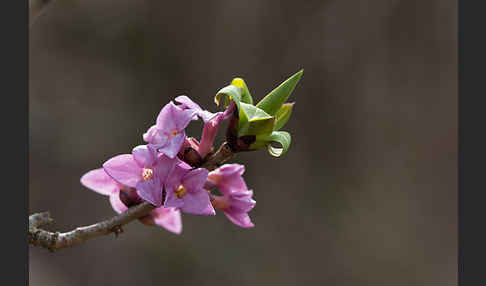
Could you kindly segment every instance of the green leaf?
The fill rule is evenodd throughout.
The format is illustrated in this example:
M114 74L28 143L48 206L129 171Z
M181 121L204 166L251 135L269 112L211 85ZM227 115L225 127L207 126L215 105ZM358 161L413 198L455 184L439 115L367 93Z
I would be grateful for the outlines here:
M253 104L253 100L251 96L251 94L245 82L242 78L234 78L230 84L238 87L242 89L242 93L241 102L251 104Z
M272 117L272 116L265 112L265 111L250 104L240 102L240 107L244 110L247 115L249 119L249 120L259 118L263 118Z
M288 132L284 131L275 131L266 139L271 142L275 142L280 144L282 146L281 148L275 147L272 146L271 143L267 145L267 149L270 155L277 157L279 157L284 154L285 154L289 147L291 142L291 136Z
M273 130L274 126L275 118L269 115L264 111L252 105L244 103L240 103L240 107L243 112L247 115L248 119L248 124L240 127L238 131L238 136L249 135L266 136L270 135Z
M294 103L284 103L279 110L275 115L275 123L274 130L276 131L280 129L286 124L289 119L290 118Z
M289 133L285 131L273 131L270 136L263 137L257 136L256 141L250 145L250 149L253 150L259 149L267 145L267 150L272 156L279 157L284 154L285 154L289 147L291 142L291 137ZM277 143L281 145L281 147L273 147L270 143Z
M223 107L227 107L232 100L234 101L239 113L238 130L242 129L246 129L248 124L248 117L245 112L241 107L240 109L241 95L242 89L234 85L228 85L217 92L216 96L215 96L214 100L217 105L220 105L221 101L223 101Z
M260 101L256 106L262 109L271 115L275 115L288 98L301 78L304 70L300 70L300 71L296 73L273 90Z
M275 118L274 117L270 117L268 118L264 118L254 119L249 121L248 128L245 133L241 135L254 135L258 136L259 135L266 136L270 135L273 131Z
M241 102L241 96L242 98L241 92L242 92L241 88L238 87L233 85L228 85L218 91L214 99L215 103L219 106L221 102L222 99L223 103L223 106L226 107L228 106L231 100L234 100L237 106L239 107L239 103Z

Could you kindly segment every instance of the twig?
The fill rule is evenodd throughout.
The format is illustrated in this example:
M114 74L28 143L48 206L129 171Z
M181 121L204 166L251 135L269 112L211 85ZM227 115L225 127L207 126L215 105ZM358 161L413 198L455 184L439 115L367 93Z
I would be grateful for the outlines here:
M58 232L52 232L41 229L40 227L48 224L53 221L48 212L39 213L33 214L29 216L29 225L28 236L29 244L46 248L52 251L73 246L95 237L106 235L113 233L117 235L123 231L121 227L130 222L146 215L156 207L147 202L141 204L131 207L123 213L111 218L88 226L78 227L71 231L62 233ZM226 143L223 143L217 152L209 156L208 160L201 166L211 171L215 169L224 162L230 159L233 155Z

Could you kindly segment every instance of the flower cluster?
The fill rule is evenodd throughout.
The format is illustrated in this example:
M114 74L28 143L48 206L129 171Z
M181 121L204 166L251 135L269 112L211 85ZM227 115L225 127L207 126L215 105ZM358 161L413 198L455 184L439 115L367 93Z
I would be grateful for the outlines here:
M271 155L279 156L285 152L290 143L290 135L286 132L277 130L289 119L292 105L284 103L303 73L300 71L269 94L258 104L254 106L248 89L243 80L238 78L217 93L215 100L217 104L224 97L226 107L224 111L214 113L204 110L187 96L179 96L162 108L154 124L142 136L146 144L134 147L129 154L123 154L112 157L99 168L88 172L81 177L81 183L86 187L98 193L108 196L113 209L120 214L129 208L146 201L155 207L149 214L138 219L144 224L161 226L178 235L182 230L181 212L196 215L216 215L215 210L222 210L229 220L238 226L246 228L254 226L248 214L254 207L253 191L248 189L242 176L245 169L243 165L235 164L225 164L213 170L209 170L201 166L214 154L213 143L222 120L229 120L226 136L227 143L232 152L251 151L266 145ZM201 140L186 136L185 129L191 121L200 119L204 122ZM273 141L283 145L280 149L270 146Z

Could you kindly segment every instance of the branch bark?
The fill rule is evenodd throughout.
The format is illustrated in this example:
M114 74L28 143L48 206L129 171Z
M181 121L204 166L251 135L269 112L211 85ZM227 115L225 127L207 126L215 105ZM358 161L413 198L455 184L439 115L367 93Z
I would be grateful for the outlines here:
M155 207L148 202L144 202L132 207L123 213L106 220L88 226L78 227L71 231L61 233L59 232L51 232L40 228L54 221L50 216L49 212L37 213L29 216L29 223L28 238L29 244L46 248L52 251L59 249L71 247L79 244L93 238L113 233L117 235L123 231L122 226L131 222L150 213ZM211 171L215 169L223 163L230 159L234 154L226 143L223 143L219 149L206 160L202 167Z

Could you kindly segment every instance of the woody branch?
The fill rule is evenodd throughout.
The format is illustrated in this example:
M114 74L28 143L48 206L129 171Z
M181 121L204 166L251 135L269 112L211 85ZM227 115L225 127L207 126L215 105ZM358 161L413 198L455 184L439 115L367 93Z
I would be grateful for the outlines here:
M147 202L142 203L132 207L123 213L106 220L88 226L78 227L71 231L61 233L48 231L40 228L54 221L48 212L36 213L29 216L29 223L28 236L29 244L46 248L52 251L59 249L71 247L93 238L114 233L117 235L122 231L122 226L130 222L146 215L154 209L154 206ZM211 171L228 160L234 155L227 143L223 143L219 149L215 153L211 154L201 167L205 168Z

